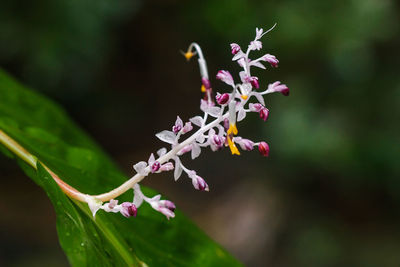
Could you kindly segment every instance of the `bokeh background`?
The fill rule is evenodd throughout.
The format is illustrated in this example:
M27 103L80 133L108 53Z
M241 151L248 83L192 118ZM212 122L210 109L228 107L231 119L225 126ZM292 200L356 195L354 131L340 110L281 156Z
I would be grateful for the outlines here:
M257 152L245 152L239 157L232 157L227 149L219 153L205 152L196 161L186 160L186 165L196 169L207 181L211 189L209 193L196 192L187 178L181 178L176 184L170 174L158 175L146 180L145 184L156 189L173 201L207 233L248 266L399 266L400 262L400 76L399 30L400 3L394 0L350 0L346 1L294 0L249 1L241 0L201 1L155 0L151 1L105 0L68 1L54 0L24 1L0 1L0 66L22 82L59 103L115 160L128 175L133 174L132 164L143 159L162 145L154 136L157 131L170 128L178 114L185 120L199 113L200 83L196 61L187 63L178 51L194 41L202 45L212 78L219 69L227 69L236 74L240 68L231 61L229 43L236 42L245 47L254 36L256 27L270 28L276 21L278 27L264 38L264 51L276 55L280 61L279 68L256 72L263 88L278 79L291 87L290 97L268 95L267 104L271 112L266 124L255 114L239 125L241 135L257 140L264 139L271 145L270 158L261 158ZM64 266L68 264L57 242L54 212L44 193L18 169L12 161L0 155L0 266ZM212 79L213 87L220 92L227 89L223 84Z

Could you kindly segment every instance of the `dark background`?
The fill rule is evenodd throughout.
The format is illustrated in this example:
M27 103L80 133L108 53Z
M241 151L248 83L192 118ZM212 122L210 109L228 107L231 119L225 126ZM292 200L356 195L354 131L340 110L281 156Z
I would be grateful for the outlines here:
M391 0L322 1L318 0L282 1L209 0L195 1L120 1L90 0L82 1L41 0L37 1L0 1L0 66L28 86L55 100L108 152L128 175L133 175L132 164L144 159L162 145L154 136L156 132L170 128L178 114L185 120L199 114L200 82L196 61L188 62L179 54L194 40L201 45L207 60L213 87L220 92L227 88L213 78L218 69L227 69L237 76L238 66L231 62L229 43L236 42L245 47L254 37L256 27L270 28L277 21L277 27L263 39L264 52L276 55L280 61L279 68L256 72L260 79L261 89L277 79L290 86L291 96L268 95L267 105L271 113L266 124L253 114L238 126L240 134L251 139L267 141L271 146L270 158L261 158L257 152L245 152L239 157L232 157L227 149L219 153L205 152L195 161L186 160L186 165L195 169L210 185L210 193L195 192L189 180L183 177L175 183L171 174L152 176L143 183L154 188L170 199L212 237L248 266L400 266L400 142L399 138L400 100L399 69L400 65L399 2ZM54 212L44 193L23 174L12 161L0 155L0 266L62 266L68 264L57 242Z

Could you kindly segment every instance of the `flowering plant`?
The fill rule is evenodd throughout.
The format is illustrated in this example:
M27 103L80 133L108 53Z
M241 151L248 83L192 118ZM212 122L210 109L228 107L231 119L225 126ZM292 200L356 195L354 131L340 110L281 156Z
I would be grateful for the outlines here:
M126 217L136 216L138 208L145 202L168 218L174 218L175 204L168 200L161 200L161 195L150 197L145 196L141 190L139 182L151 174L174 170L175 181L179 179L184 172L190 180L196 190L209 191L209 186L205 180L194 171L183 165L181 157L190 153L192 159L198 158L202 149L209 147L213 152L228 147L233 155L240 155L239 147L243 150L249 151L257 147L261 155L266 157L269 153L269 145L263 141L257 142L238 136L237 122L242 121L249 112L256 112L264 122L268 119L269 111L265 104L264 95L275 92L279 92L287 96L290 88L278 81L272 83L264 90L259 91L260 87L258 77L251 75L252 67L266 69L263 63L269 63L271 67L276 68L279 62L276 57L270 54L266 54L254 60L250 59L249 54L253 51L262 49L261 38L275 27L275 25L267 31L256 28L256 37L248 46L245 53L237 43L231 43L232 60L237 62L243 70L239 72L240 82L236 82L228 70L219 70L215 78L232 87L228 92L218 93L214 96L208 73L206 62L201 49L197 43L192 43L183 54L188 61L197 55L200 70L201 82L201 91L205 94L200 103L200 108L204 115L190 118L186 123L178 116L171 130L165 130L157 133L156 137L170 146L169 150L165 147L160 148L155 154L151 153L147 161L141 161L133 165L136 174L131 178L118 187L106 193L98 195L89 195L81 192L66 183L47 167L44 166L63 191L71 198L87 203L94 217L99 210L115 213L120 213ZM0 132L5 144L16 153L23 155L29 164L36 167L37 160L16 143L7 137L5 133ZM133 188L134 196L133 201L119 204L115 198Z

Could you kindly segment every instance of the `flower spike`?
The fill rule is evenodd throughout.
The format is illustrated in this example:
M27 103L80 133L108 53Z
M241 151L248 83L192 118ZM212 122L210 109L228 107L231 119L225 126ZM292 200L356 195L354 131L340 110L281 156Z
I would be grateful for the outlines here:
M157 133L156 137L170 148L169 152L164 146L154 154L150 153L148 161L140 161L134 165L135 174L128 182L108 193L97 196L86 196L84 200L88 203L93 216L100 210L113 213L119 213L126 217L135 217L141 205L145 202L168 219L175 217L175 204L168 200L162 200L160 195L149 197L142 192L138 182L150 175L162 172L173 171L174 180L177 181L184 173L190 179L194 189L201 191L209 191L209 186L206 181L193 170L186 168L183 164L181 158L190 155L193 160L199 156L201 152L208 147L213 151L218 151L228 146L232 155L241 155L240 149L246 151L253 151L255 146L263 157L269 156L270 147L265 141L257 142L237 136L238 132L237 123L245 119L248 113L257 113L262 120L267 121L269 114L269 110L265 105L264 95L278 91L284 95L289 95L289 88L279 81L269 84L265 91L257 92L260 87L259 78L251 73L253 67L267 69L262 63L268 63L274 68L278 67L279 60L273 55L268 54L256 59L250 59L250 52L263 49L261 38L275 27L276 23L271 29L265 31L261 28L256 28L256 36L247 47L247 51L242 51L241 45L231 42L230 51L233 56L232 60L237 62L242 69L239 73L240 82L236 82L231 72L225 69L217 72L215 78L230 86L227 92L218 93L213 97L211 82L208 74L207 65L200 46L196 43L191 43L187 51L182 53L188 61L197 55L200 72L201 90L204 94L200 102L200 109L203 113L202 116L195 116L185 121L177 115L175 122L170 129ZM133 202L124 202L120 204L114 198L126 191L126 187L132 188L134 192ZM194 127L198 127L197 131L192 131ZM105 203L101 202L110 200Z

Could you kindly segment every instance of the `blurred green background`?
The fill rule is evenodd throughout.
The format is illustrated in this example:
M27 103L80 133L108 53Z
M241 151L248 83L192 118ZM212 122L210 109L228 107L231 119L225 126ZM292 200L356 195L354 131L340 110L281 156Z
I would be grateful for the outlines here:
M270 28L277 21L277 28L263 38L263 51L278 56L280 68L256 71L262 88L279 79L291 88L291 96L269 95L266 103L271 112L266 124L254 114L238 126L240 134L251 139L268 141L271 148L270 157L266 159L253 152L233 158L227 150L217 153L205 152L195 161L186 160L186 165L195 169L208 181L210 193L195 192L189 180L182 178L175 184L171 174L155 176L143 183L156 189L173 201L203 229L247 266L400 266L400 123L400 30L400 3L394 0L377 0L321 1L317 0L279 1L212 0L194 1L162 0L154 1L102 0L70 1L52 0L24 1L0 2L0 66L22 82L56 101L115 159L128 175L133 174L132 164L143 159L162 145L154 136L157 131L170 128L178 114L185 120L199 113L200 83L196 61L187 63L179 52L195 41L201 45L207 61L211 77L220 69L227 69L236 74L240 69L231 60L229 43L236 42L245 47L254 36L256 27ZM54 212L44 193L25 177L12 161L0 156L0 266L62 266L68 263L57 242ZM211 78L215 90L224 91L227 87Z

